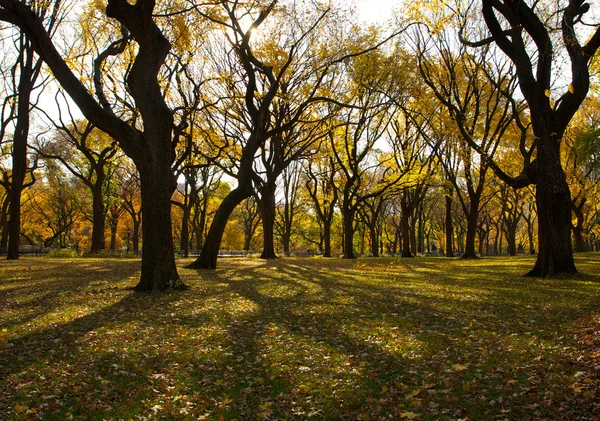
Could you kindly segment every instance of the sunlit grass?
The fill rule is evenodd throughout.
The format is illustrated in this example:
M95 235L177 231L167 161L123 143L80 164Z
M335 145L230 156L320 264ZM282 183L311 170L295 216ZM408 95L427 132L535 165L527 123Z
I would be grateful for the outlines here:
M488 258L472 261L437 259L285 259L267 262L259 259L222 259L218 270L205 272L180 268L180 274L191 290L158 294L136 294L127 289L135 284L139 275L139 261L103 259L24 259L18 262L0 262L0 409L1 419L204 419L208 420L305 419L421 419L598 419L599 412L600 316L600 254L578 255L577 264L583 275L561 280L530 279L521 277L533 263L532 257Z

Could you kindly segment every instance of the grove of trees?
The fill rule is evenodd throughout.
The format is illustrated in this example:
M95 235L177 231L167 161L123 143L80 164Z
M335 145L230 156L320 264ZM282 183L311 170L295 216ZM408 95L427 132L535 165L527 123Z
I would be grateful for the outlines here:
M136 291L182 288L174 258L199 252L191 268L216 269L220 249L253 250L266 260L294 254L350 257L381 254L456 256L471 259L484 255L537 253L537 261L528 276L553 277L577 272L572 252L600 251L600 94L596 81L600 28L593 1L471 0L428 4L397 2L398 13L384 25L364 22L346 2L333 0L213 0L137 1L0 0L1 89L0 246L9 259L18 259L22 246L65 249L100 255L111 252L142 253L141 276Z

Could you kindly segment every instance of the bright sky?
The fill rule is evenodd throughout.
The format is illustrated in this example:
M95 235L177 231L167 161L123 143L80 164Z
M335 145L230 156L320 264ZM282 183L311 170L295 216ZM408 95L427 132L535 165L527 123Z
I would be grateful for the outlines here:
M385 21L391 17L391 13L394 7L400 3L400 0L355 0L357 5L357 9L361 17L366 21L370 23Z

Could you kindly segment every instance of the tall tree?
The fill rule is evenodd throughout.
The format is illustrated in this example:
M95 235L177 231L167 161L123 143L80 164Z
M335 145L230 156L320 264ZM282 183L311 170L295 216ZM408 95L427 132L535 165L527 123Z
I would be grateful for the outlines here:
M591 6L582 0L561 0L554 3L519 0L476 0L470 6L479 7L490 36L477 40L466 29L462 31L462 41L469 46L486 48L493 43L512 61L518 78L520 90L528 105L535 141L536 150L535 173L529 175L529 182L535 182L538 219L539 252L534 268L526 275L544 277L576 273L570 235L571 207L571 196L562 164L560 151L563 136L567 127L587 95L590 87L590 63L600 46L600 27L585 18L596 19L589 13ZM554 87L553 72L562 60L567 60L570 72L560 74L558 78L571 80L557 100L552 93ZM514 184L514 180L504 176L504 180ZM498 176L503 174L495 169ZM590 27L595 29L590 33Z
M0 0L0 20L13 24L20 29L37 53L46 63L58 81L91 123L108 134L117 141L127 156L133 160L139 172L141 184L142 207L144 216L143 233L143 251L141 277L135 289L139 291L161 290L180 285L180 280L176 269L171 226L170 198L174 181L171 165L174 159L172 151L173 114L166 102L164 92L159 81L159 74L171 48L171 44L157 24L153 14L156 4L155 0L138 0L134 3L123 0L109 0L106 7L105 16L116 20L121 25L121 33L98 56L94 62L94 87L96 98L79 79L54 44L40 14L27 5L17 0ZM135 114L120 118L114 111L104 89L103 73L112 70L115 66L109 66L108 60L122 53L131 42L136 42L136 48L129 51L135 57L124 74L107 79L113 83L118 79L124 82L121 88L129 94L135 103Z
M460 166L456 168L448 165L449 159L441 159L450 181L454 184L467 219L466 245L462 258L476 258L475 242L477 233L477 221L489 166L488 160L492 160L502 139L513 124L515 109L511 100L516 86L516 78L511 74L508 61L494 57L493 52L490 48L477 50L473 53L468 53L463 45L459 51L452 51L457 41L448 29L427 37L416 31L415 40L419 71L425 82L438 100L445 108L455 129L454 144L445 145L445 154L454 154L458 159ZM476 154L471 147L473 143L488 159L474 159ZM447 144L449 138L440 133L436 139L444 139ZM464 178L464 188L459 188L460 178ZM460 168L461 176L456 172Z
M8 243L7 259L18 259L19 255L20 232L21 226L21 197L27 169L27 151L30 128L30 114L32 97L42 70L43 60L36 55L34 41L23 33L17 33L15 42L17 59L11 72L15 79L14 89L16 93L17 103L13 138L12 159L12 174L9 198ZM50 2L34 0L28 0L25 4L40 18L40 23L46 34L50 37L55 33L59 23L63 20L68 8L67 2L56 0Z

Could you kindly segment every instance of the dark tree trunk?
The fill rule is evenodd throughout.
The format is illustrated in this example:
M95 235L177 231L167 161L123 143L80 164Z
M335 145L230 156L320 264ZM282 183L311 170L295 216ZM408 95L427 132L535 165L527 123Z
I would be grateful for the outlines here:
M424 237L423 210L422 206L418 206L418 215L416 219L418 223L417 232L417 253L423 253L424 249Z
M478 231L478 246L479 254L482 255L484 254L484 250L485 240L487 233L484 229L483 227L480 227Z
M33 50L29 42L22 35L21 54L24 55L20 69L20 75L18 87L18 98L17 119L13 138L11 187L8 192L9 198L8 242L7 259L14 260L19 258L19 252L21 221L21 198L26 171L27 161L27 146L30 122L30 98L33 87Z
M472 199L471 206L470 205L469 213L467 216L467 229L466 236L464 253L461 257L464 259L472 259L477 257L475 246L475 242L477 234L477 230L478 208L479 202Z
M114 218L111 222L110 231L110 250L115 251L117 247L116 246L116 242L118 227L118 218Z
M413 256L417 256L417 237L416 232L417 234L416 220L414 216L412 218L411 216L412 224L410 224L410 239L411 249Z
M369 231L371 242L371 252L373 257L380 257L379 250L379 237L378 232L376 227L371 226L369 227Z
M290 236L286 229L286 232L283 233L281 238L282 242L283 250L284 255L289 257L290 255Z
M323 232L323 257L332 257L331 254L331 221L324 221Z
M527 231L529 246L529 252L531 255L535 254L534 237L534 225L531 216L527 219L526 218L527 226Z
M90 251L94 253L105 249L105 215L103 191L105 176L103 168L99 166L96 171L96 181L94 185L92 194L93 198L92 209L92 229L91 246Z
M538 150L537 167L536 199L538 215L538 226L539 250L535 266L527 275L533 277L552 277L563 274L573 274L577 273L573 257L570 228L571 224L571 197L565 174L562 168L560 160L560 144L557 139L552 138L540 143Z
M0 246L2 248L6 248L8 243L8 215L9 199L9 195L7 194L4 201L2 205L0 220L1 233Z
M241 184L227 195L217 210L210 226L201 254L195 262L186 267L196 269L216 269L218 254L223 234L228 221L231 214L238 205L253 194L253 190L250 182L246 182ZM240 179L245 180L242 176Z
M175 263L171 218L171 180L172 174L168 157L162 157L162 160L156 159L155 165L142 166L138 167L141 183L142 212L144 220L142 230L143 253L141 277L140 281L134 289L138 291L145 291L164 290L170 287L178 286L179 278Z
M517 224L511 223L506 220L506 231L507 247L507 251L510 256L516 256L517 251L516 238L516 232Z
M402 241L402 250L401 257L406 257L410 258L414 257L411 252L410 217L409 213L403 209L401 217Z
M158 75L172 46L152 18L155 2L138 0L135 5L123 0L109 0L106 5L106 16L119 20L139 46L134 62L129 70L126 82L143 122L143 131L133 127L126 121L122 120L109 110L110 105L102 93L101 83L95 84L101 88L95 93L101 97L99 103L70 69L52 42L40 18L36 18L29 7L22 2L10 1L11 11L9 15L34 42L37 52L51 69L54 75L91 123L117 140L125 153L132 158L140 174L143 216L145 220L143 227L143 252L141 278L135 289L139 291L161 290L173 286L179 281L175 265L170 210L170 194L173 174L171 169L173 145L172 141L173 115L165 101L163 90L158 81Z
M344 251L343 258L348 259L356 259L357 257L354 251L354 213L351 208L351 206L343 206L343 220L344 236L343 234Z
M583 237L583 231L582 227L576 226L573 228L574 246L574 252L584 252L585 250L584 242Z
M258 202L261 215L263 231L263 250L260 257L264 259L277 259L274 246L274 227L276 214L275 199L275 183L266 183L262 189L261 196Z
M343 235L343 259L356 259L357 257L354 251L354 219L355 211L352 205L350 195L350 189L355 180L351 179L346 184L342 201L342 205Z

